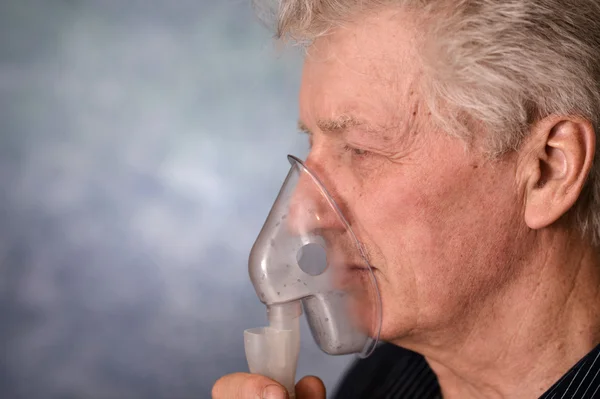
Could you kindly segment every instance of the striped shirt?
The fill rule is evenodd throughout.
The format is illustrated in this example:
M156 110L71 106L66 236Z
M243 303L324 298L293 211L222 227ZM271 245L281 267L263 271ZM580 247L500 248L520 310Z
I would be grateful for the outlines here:
M356 361L346 374L333 396L334 399L441 399L442 395L436 376L423 357L417 353L389 344L383 344L375 350L369 358ZM600 345L598 345L574 366L545 393L539 399L600 399Z

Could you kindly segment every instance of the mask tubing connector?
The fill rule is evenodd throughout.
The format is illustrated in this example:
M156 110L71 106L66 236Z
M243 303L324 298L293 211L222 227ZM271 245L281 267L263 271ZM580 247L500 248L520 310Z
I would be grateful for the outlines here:
M299 319L302 313L301 301L294 301L287 303L267 306L267 314L271 326L244 330L244 339L246 355L250 372L263 375L276 381L286 388L290 399L295 398L295 381L300 345Z

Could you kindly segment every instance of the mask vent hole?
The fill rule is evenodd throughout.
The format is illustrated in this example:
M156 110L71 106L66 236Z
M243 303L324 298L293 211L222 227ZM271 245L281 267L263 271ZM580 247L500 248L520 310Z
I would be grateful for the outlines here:
M297 254L297 258L298 264L301 270L310 275L315 276L322 274L325 270L327 266L326 250L320 245L316 243L309 243L300 248Z

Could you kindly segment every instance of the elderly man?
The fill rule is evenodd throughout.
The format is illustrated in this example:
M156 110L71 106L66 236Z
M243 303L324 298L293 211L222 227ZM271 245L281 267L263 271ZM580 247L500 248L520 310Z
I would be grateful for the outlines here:
M351 215L353 226L368 252L381 293L383 310L382 339L386 341L371 357L357 362L339 386L336 398L599 398L600 390L600 160L596 156L596 133L600 128L600 1L596 0L282 0L278 12L278 36L308 42L300 94L300 121L312 144L306 163L330 184ZM265 377L240 373L223 377L213 388L213 398L285 398L284 389ZM325 398L324 388L317 378L302 379L296 389L298 398Z

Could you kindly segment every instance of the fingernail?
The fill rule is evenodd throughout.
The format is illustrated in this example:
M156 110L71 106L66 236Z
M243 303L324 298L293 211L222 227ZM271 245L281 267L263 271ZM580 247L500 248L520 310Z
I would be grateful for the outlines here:
M262 399L287 399L287 395L285 391L280 387L276 385L267 385L263 390L262 395Z

